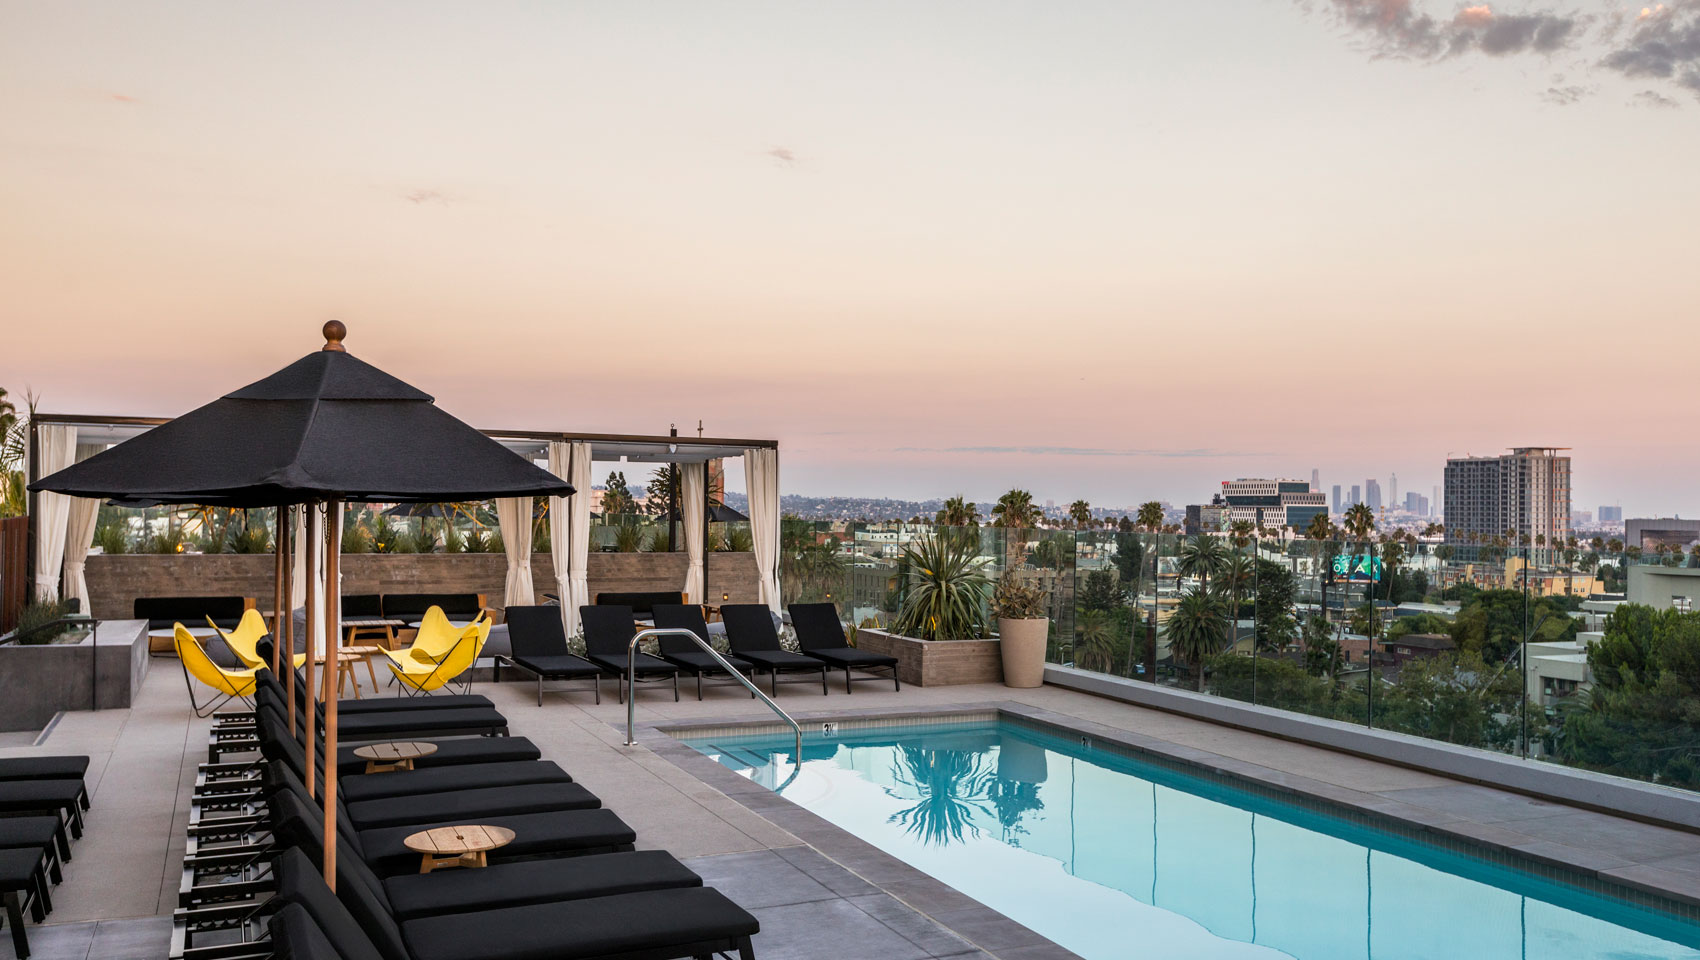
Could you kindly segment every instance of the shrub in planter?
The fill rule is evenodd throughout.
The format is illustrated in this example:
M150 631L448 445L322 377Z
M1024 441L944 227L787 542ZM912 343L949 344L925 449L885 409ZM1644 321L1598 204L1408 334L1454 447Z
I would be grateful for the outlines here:
M975 639L986 636L985 614L991 583L982 571L984 563L977 555L977 543L971 544L966 538L936 535L905 548L904 559L907 570L907 592L892 627L895 632L922 640L952 640Z
M1038 584L1018 577L1012 571L1005 573L998 583L993 599L994 613L998 621L1005 685L1017 688L1039 687L1042 683L1048 627L1046 592Z

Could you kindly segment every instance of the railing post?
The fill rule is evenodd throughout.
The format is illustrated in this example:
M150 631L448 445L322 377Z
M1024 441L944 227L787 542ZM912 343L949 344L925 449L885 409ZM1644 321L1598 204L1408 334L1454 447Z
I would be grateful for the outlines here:
M756 685L737 670L717 651L693 631L682 628L650 628L636 632L628 644L628 669L624 681L627 686L626 746L635 746L635 657L638 646L645 639L667 635L687 637L706 652L732 677L749 690L792 728L795 739L794 763L800 769L801 761L801 729L799 724Z

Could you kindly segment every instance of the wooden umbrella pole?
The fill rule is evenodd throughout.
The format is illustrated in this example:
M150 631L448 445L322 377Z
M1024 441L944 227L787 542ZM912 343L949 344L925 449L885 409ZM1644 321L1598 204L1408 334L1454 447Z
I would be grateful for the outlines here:
M317 606L316 576L317 572L317 505L309 504L304 507L306 514L304 535L306 592L305 608L307 628L305 683L305 719L306 785L310 797L317 795L315 771L316 749L315 671L317 652L312 636ZM291 704L295 702L292 695Z
M327 502L325 541L325 585L324 616L326 647L324 674L325 708L324 732L325 746L323 811L324 815L323 873L326 884L334 893L336 886L336 839L337 736L337 717L338 695L336 676L339 668L340 626L340 586L339 582L340 544L337 538L337 518L340 514L341 502L333 499Z
M280 504L275 511L274 534L274 614L271 633L273 647L272 670L274 678L280 674L281 653L280 648L283 635L284 601L286 593L285 577L287 566L287 541L285 536L287 507Z
M284 695L289 701L289 736L296 736L296 607L296 550L296 508L292 507L287 510L282 535L287 545L286 551L289 556L284 563L284 601L289 609L289 617L284 622L284 628L272 636L273 646L277 646L277 639L282 636L282 647L290 652L283 662L289 664L284 682Z

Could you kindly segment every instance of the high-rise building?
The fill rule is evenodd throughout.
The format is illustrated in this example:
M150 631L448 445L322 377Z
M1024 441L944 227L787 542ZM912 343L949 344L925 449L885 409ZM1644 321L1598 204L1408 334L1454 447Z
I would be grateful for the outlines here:
M1599 506L1597 517L1600 523L1605 524L1620 524L1624 522L1623 514L1621 506Z
M1352 506L1362 502L1362 497L1360 485L1352 485L1350 492L1350 498L1347 507Z
M1467 541L1471 533L1488 538L1511 534L1514 544L1540 537L1547 543L1563 542L1571 530L1571 457L1559 453L1567 448L1521 447L1501 456L1450 458L1445 470L1445 502L1446 540L1455 543Z
M1311 476L1310 488L1312 492L1321 492L1320 473L1318 468L1313 468Z
M1365 487L1365 504L1373 511L1379 512L1383 505L1380 485L1378 480L1371 478L1366 480Z
M1442 508L1444 501L1442 497L1442 489L1439 485L1433 486L1429 516L1436 516L1438 511Z
M1222 482L1221 501L1227 505L1226 522L1248 521L1259 527L1272 529L1291 526L1304 529L1315 514L1327 512L1328 506L1325 495L1319 491L1314 491L1303 481L1283 479L1240 479Z
M1388 506L1398 505L1399 501L1398 484L1396 474L1391 474L1387 499Z
M1332 485L1332 513L1339 514L1343 512L1341 494L1342 496L1342 490L1339 484Z

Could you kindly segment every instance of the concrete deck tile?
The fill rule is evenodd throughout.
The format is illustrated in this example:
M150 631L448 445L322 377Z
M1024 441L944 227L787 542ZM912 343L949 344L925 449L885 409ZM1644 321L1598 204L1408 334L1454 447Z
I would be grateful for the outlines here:
M887 893L875 893L847 899L864 912L877 919L931 956L938 957L955 956L977 949L967 941L945 929Z
M1520 832L1542 840L1549 840L1585 849L1602 851L1637 863L1642 863L1700 852L1700 836L1623 819L1595 812L1571 810L1558 816L1519 821L1510 825Z
M845 899L833 899L750 910L761 923L761 932L752 940L756 955L763 960L821 960L829 957L838 960L931 960L932 955Z
M1443 786L1383 791L1381 795L1415 806L1426 807L1480 822L1493 822L1542 818L1564 813L1574 808L1557 803L1475 784L1453 783Z
M773 850L763 849L757 852L700 857L685 861L686 865L701 875L705 883L716 888L746 909L799 903L837 898L836 894Z

